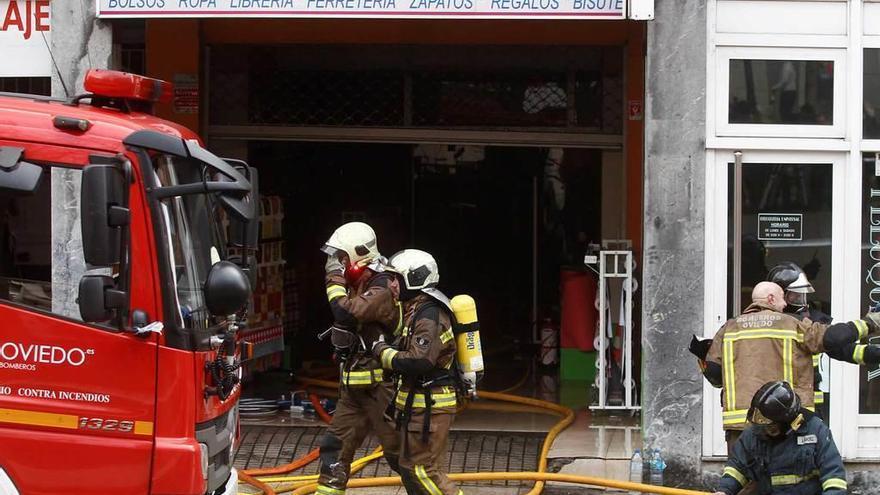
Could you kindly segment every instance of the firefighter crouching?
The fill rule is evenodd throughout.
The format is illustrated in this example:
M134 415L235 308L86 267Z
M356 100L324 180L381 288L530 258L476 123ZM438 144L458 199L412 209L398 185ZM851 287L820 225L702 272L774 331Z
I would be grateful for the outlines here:
M396 297L399 290L395 276L385 271L385 260L379 253L375 234L372 228L361 222L350 222L337 229L322 249L328 255L326 269L326 290L335 323L322 337L329 333L340 368L339 400L331 423L320 442L320 454L321 464L317 495L339 495L344 494L355 452L370 432L377 436L384 452L384 457L394 472L400 472L398 466L399 438L392 424L384 418L391 401L394 387L390 380L384 380L381 364L370 352L370 347L386 333L391 337L402 328L402 308Z
M722 476L716 495L736 495L748 482L753 482L759 495L841 495L847 493L846 476L842 460L829 429L821 419L812 412L802 407L801 400L788 383L783 381L765 383L753 396L748 414L749 426L733 447Z
M785 304L782 288L773 282L761 282L753 289L753 302L739 317L729 320L715 335L708 352L703 370L704 375L714 386L722 388L723 420L729 451L746 425L750 398L766 382L776 380L788 381L801 398L804 408L812 410L814 405L814 372L812 355L826 351L831 358L857 364L875 364L880 362L880 346L859 343L868 333L880 331L880 313L869 313L861 320L825 325L782 312Z
M409 495L459 495L463 493L448 479L446 471L446 458L448 434L456 412L456 343L452 327L452 311L449 300L436 287L439 281L439 273L436 261L429 253L409 248L396 254L388 261L398 275L401 286L400 299L404 306L404 324L401 337L394 348L381 339L372 346L373 354L380 359L384 368L393 371L399 378L394 400L397 413L396 424L401 436L400 468L402 480Z

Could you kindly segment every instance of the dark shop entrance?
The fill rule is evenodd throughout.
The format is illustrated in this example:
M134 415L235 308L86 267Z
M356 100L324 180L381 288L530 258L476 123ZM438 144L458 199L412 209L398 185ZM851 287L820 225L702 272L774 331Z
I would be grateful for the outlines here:
M248 366L247 378L258 384L248 389L269 398L279 391L263 389L260 373L281 370L311 374L317 369L332 369L330 345L315 338L331 324L323 281L324 256L319 249L337 226L350 221L365 221L375 229L384 256L412 246L432 253L440 265L440 287L447 295L470 294L477 302L487 372L485 390L512 389L581 408L595 402L599 385L611 403L623 404L623 361L634 363L631 377L638 377L639 348L624 345L625 335L639 343L637 323L624 317L624 305L639 315L639 291L626 303L620 279L609 279L604 299L599 297L599 251L628 251L636 279L641 235L641 101L628 102L627 72L632 69L626 46L374 45L219 45L208 46L209 111L207 117L210 146L229 157L245 159L259 170L263 209L260 279L254 305L252 330L261 344L260 358ZM637 403L637 379L631 381L632 403ZM599 332L599 313L605 314L605 326Z

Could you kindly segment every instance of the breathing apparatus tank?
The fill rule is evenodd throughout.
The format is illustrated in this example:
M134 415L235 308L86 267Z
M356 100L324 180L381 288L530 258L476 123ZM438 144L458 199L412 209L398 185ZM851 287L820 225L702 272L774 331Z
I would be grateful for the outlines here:
M453 329L455 335L457 347L457 361L461 376L472 398L476 396L476 386L484 370L484 366L475 300L470 295L458 295L451 299L451 306L456 320Z

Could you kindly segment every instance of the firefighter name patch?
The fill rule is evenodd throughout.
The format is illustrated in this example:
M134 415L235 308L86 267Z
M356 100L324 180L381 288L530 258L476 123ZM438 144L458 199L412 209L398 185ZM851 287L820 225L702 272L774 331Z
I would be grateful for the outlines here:
M430 344L430 340L425 337L421 336L419 336L415 338L415 344L420 347L423 348L428 348Z
M812 434L808 435L800 436L797 437L797 444L799 445L812 444L816 444L817 442L817 436Z

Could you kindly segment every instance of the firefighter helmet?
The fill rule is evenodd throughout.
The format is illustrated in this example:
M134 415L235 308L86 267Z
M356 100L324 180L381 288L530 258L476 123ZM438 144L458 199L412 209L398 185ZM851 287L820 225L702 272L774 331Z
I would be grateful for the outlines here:
M800 413L801 407L801 401L788 382L782 381L774 381L767 383L760 388L753 397L748 415L748 419L752 424L767 425L774 423L781 425L790 425Z
M378 250L376 235L372 227L362 222L349 222L336 229L322 249L325 254L332 255L343 252L347 255L351 266L365 266L381 256Z
M778 284L782 287L785 293L785 301L789 308L785 311L794 312L806 311L808 305L807 298L807 294L815 292L804 272L798 265L790 261L786 261L779 264L772 268L768 274L768 280Z
M424 291L435 287L439 282L439 270L436 262L432 255L424 251L413 249L405 249L393 255L389 261L390 266L388 269L401 275L406 289L411 290L419 290Z
M816 292L804 273L804 272L798 265L790 261L786 261L778 264L772 268L768 274L768 280L778 284L787 292L803 293L803 294Z

